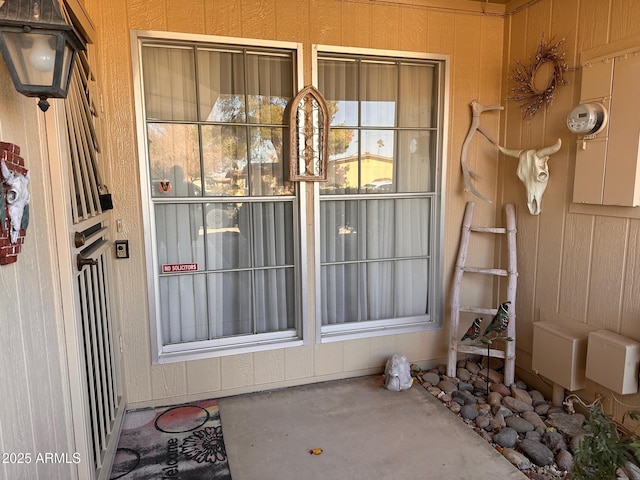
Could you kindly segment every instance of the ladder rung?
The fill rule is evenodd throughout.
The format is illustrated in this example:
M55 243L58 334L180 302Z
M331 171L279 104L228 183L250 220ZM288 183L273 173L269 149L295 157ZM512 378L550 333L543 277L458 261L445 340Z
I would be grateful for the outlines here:
M468 345L460 344L458 347L458 352L465 353L483 355L487 356L487 352L489 352L489 356L495 358L505 358L505 351L497 349L487 349L486 347L474 345Z
M476 267L462 267L462 270L465 272L485 274L495 275L502 276L508 276L509 272L507 270L503 269L482 268Z
M484 308L476 307L464 306L460 306L459 309L460 312L474 313L481 314L490 315L494 315L497 313L497 309Z
M501 234L505 234L507 233L507 229L502 227L487 227L470 225L470 230L475 232L490 233Z

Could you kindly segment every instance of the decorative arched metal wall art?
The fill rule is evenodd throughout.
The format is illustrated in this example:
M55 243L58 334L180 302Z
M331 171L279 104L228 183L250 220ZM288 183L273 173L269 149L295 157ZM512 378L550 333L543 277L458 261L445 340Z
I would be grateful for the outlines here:
M327 177L328 146L329 130L329 111L323 95L313 86L307 86L301 90L291 102L289 122L290 132L290 181L326 181Z

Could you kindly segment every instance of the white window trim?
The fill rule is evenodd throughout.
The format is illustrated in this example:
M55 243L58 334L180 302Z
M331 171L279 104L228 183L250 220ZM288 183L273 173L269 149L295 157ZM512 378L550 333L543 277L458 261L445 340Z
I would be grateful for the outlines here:
M442 153L442 160L439 171L440 195L435 197L436 207L439 211L439 220L438 251L433 254L434 267L439 273L435 276L440 279L440 284L430 285L429 297L434 299L433 317L429 323L417 320L420 317L407 317L395 319L323 326L321 324L322 312L321 263L319 246L321 237L320 226L320 194L319 185L314 185L314 229L316 250L315 255L315 296L316 300L315 323L315 336L317 344L387 335L411 333L442 328L444 315L444 243L446 187L448 156L450 88L450 55L415 52L348 47L329 45L313 44L311 53L312 57L312 84L318 88L318 53L337 53L401 58L443 61L443 71L442 75L443 95L441 106L442 132L439 142L439 149Z
M157 260L155 220L152 214L153 206L147 187L151 181L149 177L145 114L141 78L142 65L141 52L142 42L149 39L229 44L236 46L277 48L294 50L296 58L297 91L304 87L303 43L301 43L158 31L140 30L131 30L130 35L139 168L141 181L141 194L149 318L152 361L154 365L299 346L309 344L309 333L307 307L308 303L306 281L308 277L307 266L306 197L307 183L300 182L297 189L297 198L293 201L297 205L298 215L295 219L294 244L296 248L297 269L296 282L296 331L256 334L244 337L242 342L238 342L238 338L234 337L163 346L159 314L159 289Z

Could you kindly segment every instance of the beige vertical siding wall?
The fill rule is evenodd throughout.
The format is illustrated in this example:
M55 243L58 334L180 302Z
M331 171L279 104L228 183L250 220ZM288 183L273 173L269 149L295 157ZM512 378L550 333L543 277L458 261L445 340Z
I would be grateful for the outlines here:
M122 218L124 231L119 236L130 240L131 259L117 262L115 293L119 302L118 313L122 321L128 402L140 402L187 395L218 396L381 371L388 356L401 351L413 362L435 362L446 357L446 329L417 334L388 336L318 345L312 342L309 346L151 367L148 309L146 303L146 280L138 163L136 147L129 31L133 29L168 31L300 42L305 46L305 84L311 83L311 44L322 44L451 54L451 93L446 188L445 292L449 291L449 279L457 246L465 196L462 190L459 163L460 149L470 123L469 101L478 98L485 103L498 103L501 95L504 19L498 16L480 16L481 4L464 0L444 2L427 0L393 2L321 0L200 0L162 1L154 0L87 0L85 4L98 29L97 53L107 135L104 141L109 180L115 203L114 218ZM497 156L487 141L473 144L471 159L474 167L486 177L478 187L489 197L495 198L497 190ZM477 209L477 221L492 224L495 216L495 204L480 203ZM486 129L494 136L498 135L499 115L482 120ZM493 243L479 242L477 259L493 256ZM492 285L468 289L468 296L473 297L492 292ZM494 11L504 11L503 7L489 6ZM313 312L309 312L310 321L315 322Z
M538 218L527 214L523 188L515 177L516 159L500 159L499 201L516 203L518 210L519 283L518 288L518 363L523 372L530 370L533 323L542 317L571 319L598 328L603 328L640 341L640 304L638 266L640 262L640 222L637 218L637 209L609 207L589 207L577 209L571 202L577 138L570 134L565 125L566 116L580 99L580 70L572 70L566 75L570 84L558 90L552 106L546 114L542 112L529 122L523 121L517 103L506 100L510 86L508 75L516 60L527 60L533 55L542 35L547 39L567 39L563 48L569 67L579 66L579 52L622 40L637 38L640 33L640 2L633 0L542 0L533 6L511 16L505 24L505 70L503 98L507 107L503 120L504 140L509 148L527 148L553 144L559 136L563 141L563 148L550 159L550 180L542 204L543 212ZM590 381L583 396L590 399L598 392L607 397L605 409L620 419L627 406L640 405L640 396L630 395L623 398Z
M34 100L16 93L4 62L0 59L0 141L18 145L30 174L30 221L22 251L14 264L0 266L0 378L1 385L0 414L0 453L31 454L31 463L17 463L18 457L2 457L0 464L0 478L58 479L63 480L74 478L73 465L36 463L37 453L73 453L68 404L69 389L65 368L66 358L63 352L63 327L54 239L53 213L51 207L52 190L48 163L41 152L42 146L39 128L42 124L43 117Z

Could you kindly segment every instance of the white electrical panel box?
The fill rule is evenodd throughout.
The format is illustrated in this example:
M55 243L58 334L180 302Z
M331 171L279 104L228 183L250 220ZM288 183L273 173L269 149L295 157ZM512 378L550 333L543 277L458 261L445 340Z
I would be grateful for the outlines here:
M638 390L638 373L640 362L640 343L630 339L606 330L597 330L589 334L587 352L586 377L601 385L620 394L635 394Z
M622 52L618 54L582 61L582 78L580 104L574 108L567 118L567 126L577 137L576 164L574 182L573 201L577 203L628 206L640 206L640 108L640 96L638 92L638 79L640 75L640 55Z
M580 328L577 324L571 328L552 321L541 321L533 323L533 335L532 368L536 372L568 390L573 391L585 388L586 384L585 372L588 336L589 330L585 328Z

